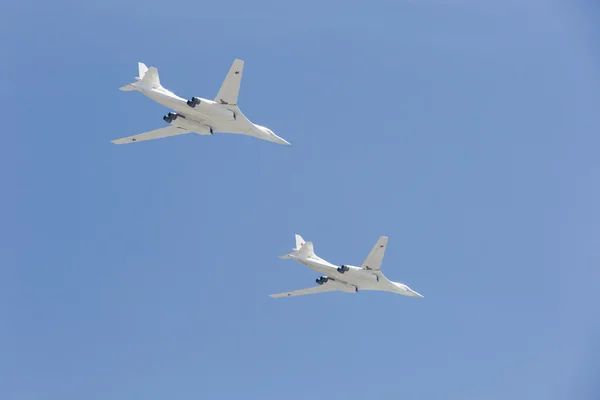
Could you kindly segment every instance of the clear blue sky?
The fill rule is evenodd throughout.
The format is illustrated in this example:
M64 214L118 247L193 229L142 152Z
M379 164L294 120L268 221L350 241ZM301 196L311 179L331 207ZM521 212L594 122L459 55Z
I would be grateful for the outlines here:
M2 144L0 151L0 396L1 400L384 399L598 399L600 368L600 207L600 7L591 1L511 1L449 0L334 2L106 0L98 3L23 1L2 3L0 17ZM293 143L288 147L241 136L187 136L117 147L110 140L164 126L165 108L136 93L117 91L137 74L137 61L158 67L163 85L184 97L214 97L234 57L246 60L239 103L246 115ZM294 246L294 232L314 242L317 254L334 263L360 264L381 234L391 238L383 266L385 274L425 295L424 300L367 291L356 296L339 293L275 300L267 294L311 286L318 275L294 262L276 258Z

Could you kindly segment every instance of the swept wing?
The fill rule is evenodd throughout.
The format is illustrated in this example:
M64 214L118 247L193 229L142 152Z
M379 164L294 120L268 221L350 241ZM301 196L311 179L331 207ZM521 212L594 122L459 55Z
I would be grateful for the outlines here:
M180 135L190 133L190 131L184 129L176 126L171 125L166 127L143 133L119 139L113 140L112 143L117 144L124 144L142 141L144 141L162 138Z
M338 290L338 288L328 284L324 283L323 285L316 286L304 289L296 290L294 291L275 294L270 295L270 297L275 298L287 297L303 295L315 294L329 292Z
M381 267L381 263L387 246L388 238L384 236L381 236L363 263L360 267L366 270L380 271Z

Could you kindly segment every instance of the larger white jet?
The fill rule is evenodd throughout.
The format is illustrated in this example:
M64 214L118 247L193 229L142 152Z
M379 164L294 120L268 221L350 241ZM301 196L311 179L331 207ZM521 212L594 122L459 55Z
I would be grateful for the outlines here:
M153 67L148 68L144 63L138 63L139 75L134 82L120 88L123 91L138 91L155 101L173 110L163 117L164 121L170 124L169 126L136 135L111 141L116 144L125 144L185 134L192 132L202 135L211 135L216 132L224 133L243 134L280 144L290 144L267 128L253 123L240 111L237 104L244 63L241 59L235 59L214 101L196 97L187 100L176 95L161 85L157 69Z
M274 298L313 294L334 291L340 291L350 293L356 293L360 290L373 290L390 292L407 296L423 298L424 297L404 284L391 281L384 276L380 268L387 244L388 238L384 236L380 237L376 244L360 267L345 265L337 266L328 262L317 256L314 252L313 242L304 242L301 236L296 234L296 246L292 253L279 257L283 259L291 258L324 275L316 279L317 286L299 290L270 295Z

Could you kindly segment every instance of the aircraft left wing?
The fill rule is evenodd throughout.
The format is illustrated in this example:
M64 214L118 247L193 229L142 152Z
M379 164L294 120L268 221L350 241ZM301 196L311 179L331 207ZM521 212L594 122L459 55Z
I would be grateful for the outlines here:
M114 140L113 139L112 143L117 144L124 144L136 142L156 139L168 137L190 133L190 131L180 128L176 126L171 125L166 127L143 133L136 135Z
M369 254L364 262L362 263L361 268L366 270L370 270L379 271L381 268L381 263L387 246L388 238L384 236L381 236Z
M275 294L270 295L270 297L274 298L289 297L303 295L315 294L334 291L339 289L331 285L329 285L325 284L304 289L294 291Z

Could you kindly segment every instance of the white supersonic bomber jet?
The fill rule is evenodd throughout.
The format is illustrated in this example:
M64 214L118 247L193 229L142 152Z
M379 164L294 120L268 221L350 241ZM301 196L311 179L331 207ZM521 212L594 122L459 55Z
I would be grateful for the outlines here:
M123 144L156 139L185 134L192 132L202 135L212 135L216 132L248 135L279 144L290 145L287 141L274 134L270 129L253 123L240 111L237 104L244 63L241 59L235 59L214 101L196 97L187 100L176 95L172 92L161 86L157 69L153 67L148 68L144 63L138 63L139 75L134 82L120 88L123 91L138 91L155 101L173 110L162 118L171 125L159 129L115 140L111 143Z
M289 254L279 257L283 259L291 258L324 275L316 279L317 286L299 290L270 295L274 298L313 294L334 291L340 291L348 293L356 293L360 290L373 290L390 292L407 296L423 298L424 297L404 284L391 281L384 276L380 268L387 244L388 238L384 236L380 237L378 241L360 267L346 265L336 266L315 255L312 242L305 242L300 235L296 235L296 248Z

